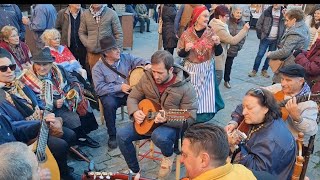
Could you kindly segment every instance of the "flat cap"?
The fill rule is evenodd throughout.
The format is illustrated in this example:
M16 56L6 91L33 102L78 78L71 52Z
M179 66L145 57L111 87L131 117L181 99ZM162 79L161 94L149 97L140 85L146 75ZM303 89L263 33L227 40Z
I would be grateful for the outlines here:
M305 70L301 65L297 64L292 64L294 65L288 65L283 67L279 69L279 73L280 72L286 75L286 76L293 77L305 77Z

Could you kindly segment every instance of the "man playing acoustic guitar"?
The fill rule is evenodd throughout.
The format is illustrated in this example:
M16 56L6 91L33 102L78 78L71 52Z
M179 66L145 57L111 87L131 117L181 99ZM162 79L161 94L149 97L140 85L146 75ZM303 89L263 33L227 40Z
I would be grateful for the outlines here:
M16 65L11 55L4 49L0 48L0 145L7 142L18 141L28 143L38 135L39 133L40 124L39 119L41 119L40 110L44 110L44 103L34 94L30 88L17 79L16 80L15 71ZM74 132L70 129L63 127L63 133L62 137L57 137L50 134L49 135L47 144L59 166L61 178L73 180L70 169L67 164L67 154L69 145L73 144L76 138ZM50 125L50 131L57 128L58 122L53 113L50 113L43 117ZM51 164L53 162L47 162ZM60 177L54 176L58 178Z
M128 97L127 104L129 117L134 119L135 124L142 125L144 122L149 121L148 116L143 111L143 109L153 108L151 107L145 107L139 109L140 103L142 100L147 99L160 106L162 110L170 112L168 111L175 109L186 110L190 114L188 118L181 120L172 121L158 113L151 121L157 124L161 124L150 134L138 134L133 124L128 124L117 132L117 139L121 153L122 153L129 167L134 173L138 173L140 169L136 155L136 151L133 144L133 141L150 138L153 142L161 151L164 156L162 160L158 176L161 179L165 178L171 171L174 148L174 145L179 136L180 131L183 131L195 122L197 109L197 98L195 90L193 86L190 82L190 74L180 66L174 64L174 57L167 51L161 50L154 53L151 58L151 69L145 71L145 73L137 84L133 88Z
M303 102L298 102L297 96L301 96L306 95L310 92L310 88L304 79L305 75L305 71L303 67L297 64L289 65L284 67L279 70L282 75L281 81L282 82L263 88L272 92L278 102L282 101L285 99L290 99L281 110L283 120L285 120L288 127L292 134L296 137L300 131L304 133L304 145L308 145L308 141L311 136L317 133L318 129L318 126L316 121L318 112L318 108L317 103L311 100L307 100ZM233 131L243 119L244 117L242 113L242 106L238 106L235 111L231 114L232 119L226 127L227 132Z

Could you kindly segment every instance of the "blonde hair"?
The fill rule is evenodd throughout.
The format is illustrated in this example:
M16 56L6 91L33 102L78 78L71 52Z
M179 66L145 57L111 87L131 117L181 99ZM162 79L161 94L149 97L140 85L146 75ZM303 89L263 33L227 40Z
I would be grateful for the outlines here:
M44 42L46 46L47 46L51 45L49 44L50 40L54 39L58 37L62 38L61 37L60 33L57 29L53 28L51 29L46 29L41 36L42 41Z
M16 31L18 34L18 32L17 28L13 26L10 26L6 25L8 26L4 26L1 30L0 38L3 40L8 40L12 33L12 31Z

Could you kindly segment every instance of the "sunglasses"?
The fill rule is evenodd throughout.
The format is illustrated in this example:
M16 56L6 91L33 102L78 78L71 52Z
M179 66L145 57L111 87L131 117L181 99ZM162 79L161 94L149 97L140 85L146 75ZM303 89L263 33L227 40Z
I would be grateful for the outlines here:
M3 72L7 72L7 71L9 67L11 71L15 71L16 67L16 64L11 64L8 66L0 66L0 71Z
M263 100L263 104L265 101L265 95L263 91L261 90L263 89L257 88L253 88L249 90L249 93L252 93L256 95L256 96L260 96L258 95L262 96Z

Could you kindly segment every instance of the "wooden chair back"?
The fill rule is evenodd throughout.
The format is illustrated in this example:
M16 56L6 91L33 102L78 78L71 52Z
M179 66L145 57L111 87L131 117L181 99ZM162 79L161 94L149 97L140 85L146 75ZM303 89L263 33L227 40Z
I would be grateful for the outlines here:
M296 161L295 163L293 172L291 180L299 180L300 178L301 173L303 168L304 158L302 154L303 150L303 142L304 134L301 132L300 131L296 140L298 153L296 157Z

